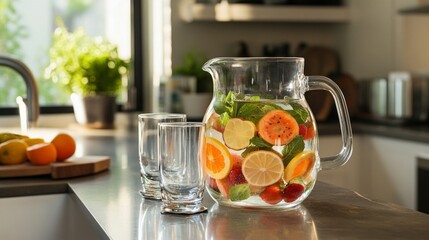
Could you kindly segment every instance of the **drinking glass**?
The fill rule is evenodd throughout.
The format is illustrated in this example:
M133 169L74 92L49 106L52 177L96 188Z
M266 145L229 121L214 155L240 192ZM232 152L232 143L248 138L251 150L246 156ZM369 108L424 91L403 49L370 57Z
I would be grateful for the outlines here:
M140 192L143 197L153 199L161 199L161 196L159 182L159 162L157 150L158 134L158 124L162 122L186 122L186 114L158 113L146 113L138 115L138 126L139 136L138 140L139 148L139 158L141 169L142 190Z
M161 212L166 213L192 214L207 210L202 204L204 189L204 177L202 163L203 142L205 131L205 123L185 122L183 123L159 123L159 132L158 155L160 159L160 175L161 197L163 204Z

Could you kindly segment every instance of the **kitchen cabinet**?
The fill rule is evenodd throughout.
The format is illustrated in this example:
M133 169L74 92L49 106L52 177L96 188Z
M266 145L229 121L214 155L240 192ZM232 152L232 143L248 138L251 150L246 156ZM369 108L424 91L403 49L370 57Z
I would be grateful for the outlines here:
M395 203L413 209L417 209L417 157L421 155L425 155L429 154L429 144L399 139L358 133L360 134L354 134L354 147L353 154L350 160L342 167L330 170L324 170L319 172L318 180L324 181L338 186L348 188L373 199ZM337 136L320 136L320 156L326 156L336 154L341 146L341 139L339 135Z
M195 3L187 1L182 4L181 11L181 19L187 22L202 21L237 22L338 22L346 22L350 20L349 9L345 6L325 6L321 7L315 6L301 6L269 5L247 4L230 4L225 1L218 4L207 4Z
M353 153L351 157L348 162L344 165L340 167L332 169L328 169L320 171L318 175L318 180L324 181L334 185L350 189L356 191L360 190L360 165L359 136L354 135L353 140ZM338 153L342 145L341 135L333 135L329 136L319 135L319 155L322 157L332 156Z
M379 199L395 203L414 209L416 209L417 185L417 156L429 153L429 144L383 137L372 135L359 135L360 143L359 147L361 152L361 171L360 176L361 182L360 193L365 194L375 199Z

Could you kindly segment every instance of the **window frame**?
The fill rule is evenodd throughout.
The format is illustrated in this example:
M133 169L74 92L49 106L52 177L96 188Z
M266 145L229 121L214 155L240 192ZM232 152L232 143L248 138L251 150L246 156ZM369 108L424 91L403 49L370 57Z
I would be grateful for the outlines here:
M124 112L141 111L143 108L143 68L142 70L143 62L143 58L142 49L143 45L142 24L142 5L141 0L130 0L131 34L131 65L129 75L128 93L130 94L126 104L128 105L120 104L117 105L117 111ZM54 106L40 106L40 114L54 114L73 113L73 108L71 105L59 106L52 105ZM19 115L19 111L18 106L14 107L0 107L0 116Z

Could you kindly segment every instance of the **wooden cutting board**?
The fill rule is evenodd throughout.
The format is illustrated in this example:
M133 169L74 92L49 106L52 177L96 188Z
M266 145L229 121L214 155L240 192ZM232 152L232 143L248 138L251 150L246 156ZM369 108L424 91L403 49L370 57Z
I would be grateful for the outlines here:
M70 159L64 162L59 162L53 163L49 165L37 166L32 164L28 162L22 164L16 165L0 165L0 178L23 177L27 176L50 175L54 179L58 179L75 177L88 175L93 174L107 170L110 166L110 158L106 156L84 156Z

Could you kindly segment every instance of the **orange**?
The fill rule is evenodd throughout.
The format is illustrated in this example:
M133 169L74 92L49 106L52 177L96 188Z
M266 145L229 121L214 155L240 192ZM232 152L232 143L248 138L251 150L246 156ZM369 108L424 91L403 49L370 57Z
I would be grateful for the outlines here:
M0 144L0 163L2 164L6 164L10 165L15 164L19 164L25 162L27 159L26 153L27 145L24 141L16 139L12 139L14 140L9 140Z
M283 174L284 169L283 162L280 156L272 151L261 150L257 150L247 155L244 160L242 166L242 171L245 178L249 184L258 187L262 187L271 185L275 183L280 180Z
M212 137L206 137L205 141L204 156L204 164L207 174L211 177L215 179L222 179L226 177L230 172L232 168L233 163L231 155L226 147L218 140Z
M316 160L315 153L311 151L306 150L298 154L290 161L285 169L284 174L284 178L286 182L288 182L293 179L299 177L306 177L311 171L312 170Z
M244 120L237 118L231 118L227 123L224 130L223 134L223 138L226 145L230 148L236 150L240 150L245 148L250 145L250 141L254 136L256 132L256 127L254 123L250 121Z
M55 147L57 152L57 161L64 161L70 157L75 153L76 148L76 144L74 138L68 134L64 133L60 133L55 136L51 142Z
M55 146L51 143L41 143L33 145L27 148L27 156L29 160L32 164L39 165L46 165L56 161L57 157L57 152Z

